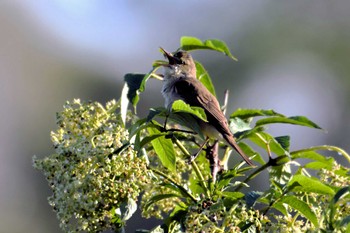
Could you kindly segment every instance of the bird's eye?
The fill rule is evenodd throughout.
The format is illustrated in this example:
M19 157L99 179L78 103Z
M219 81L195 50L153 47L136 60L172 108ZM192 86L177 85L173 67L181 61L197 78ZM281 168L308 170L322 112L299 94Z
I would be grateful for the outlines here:
M174 54L174 57L179 58L180 58L184 55L183 54L182 52L178 52Z

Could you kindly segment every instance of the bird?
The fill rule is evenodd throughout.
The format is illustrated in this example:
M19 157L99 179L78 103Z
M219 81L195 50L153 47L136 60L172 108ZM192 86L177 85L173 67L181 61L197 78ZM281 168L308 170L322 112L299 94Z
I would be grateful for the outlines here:
M193 59L189 52L183 50L179 50L173 53L171 53L162 48L160 48L165 57L168 59L168 63L164 65L163 84L161 92L165 100L165 107L170 111L175 100L181 100L193 107L200 107L204 110L208 122L200 121L200 128L202 132L208 139L225 140L227 144L237 151L247 164L254 166L252 162L238 145L232 133L229 128L228 123L226 118L221 110L220 105L217 99L196 77L196 67Z

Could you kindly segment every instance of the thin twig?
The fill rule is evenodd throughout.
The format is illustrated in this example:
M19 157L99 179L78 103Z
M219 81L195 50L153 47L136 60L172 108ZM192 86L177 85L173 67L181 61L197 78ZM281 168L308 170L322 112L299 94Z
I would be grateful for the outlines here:
M200 170L198 166L195 161L191 161L191 165L203 187L206 192L207 199L208 197L209 199L211 195L210 194L208 187ZM185 155L185 156L190 157L191 155L179 140L175 137L173 137L173 140L175 143Z
M158 170L154 169L151 168L152 171L157 174L164 177L165 179L169 180L170 183L174 185L178 188L191 199L193 200L191 201L197 202L196 198L190 193L182 186L179 184L173 179L166 174Z

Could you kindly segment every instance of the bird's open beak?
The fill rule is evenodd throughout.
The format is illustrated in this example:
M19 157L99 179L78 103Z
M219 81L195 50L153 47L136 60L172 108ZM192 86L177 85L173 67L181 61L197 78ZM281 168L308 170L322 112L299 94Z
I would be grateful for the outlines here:
M173 56L173 54L167 51L161 47L160 48L160 49L164 56L165 57L168 59L169 63L169 65L173 65L179 63L179 59Z

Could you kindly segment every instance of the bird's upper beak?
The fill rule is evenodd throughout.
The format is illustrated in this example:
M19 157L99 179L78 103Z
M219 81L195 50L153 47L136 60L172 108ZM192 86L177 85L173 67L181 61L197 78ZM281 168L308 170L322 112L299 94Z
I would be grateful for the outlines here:
M168 60L170 65L172 65L180 63L180 60L177 58L173 56L173 54L167 51L161 47L160 48L160 49L163 54Z

